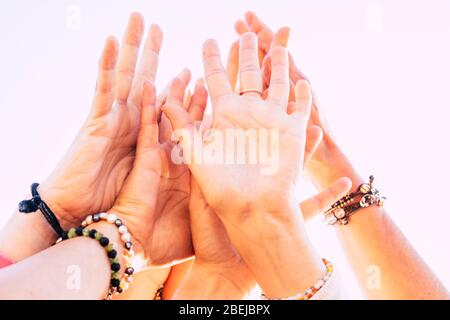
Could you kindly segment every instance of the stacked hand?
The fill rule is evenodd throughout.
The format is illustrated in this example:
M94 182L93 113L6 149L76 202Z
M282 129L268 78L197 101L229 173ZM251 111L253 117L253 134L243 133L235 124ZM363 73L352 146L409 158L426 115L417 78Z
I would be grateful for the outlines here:
M106 211L111 208L132 168L135 157L137 140L140 125L143 85L145 81L154 82L162 39L162 33L158 26L152 24L141 58L140 66L136 68L144 28L142 15L133 14L130 18L120 51L116 40L112 36L107 39L99 64L99 71L95 95L91 113L68 152L55 171L40 187L41 194L66 227L76 226L90 213Z
M284 270L283 259L299 254L312 263L306 268L315 279L324 269L311 246L304 230L304 219L323 210L349 190L350 185L347 179L338 180L328 189L298 206L295 194L303 167L316 151L322 137L321 130L308 129L312 100L309 84L302 77L290 78L288 53L285 48L289 34L288 29L282 29L275 35L263 30L256 33L246 32L232 47L227 69L223 68L217 43L213 40L206 41L203 51L206 80L212 103L213 116L204 116L208 93L202 81L198 81L192 96L185 94L192 74L184 69L168 86L164 94L157 100L154 82L163 32L152 24L138 65L139 50L144 28L143 18L138 14L132 14L120 51L113 37L108 38L100 62L100 69L92 111L71 148L59 167L40 187L40 193L57 214L65 227L75 226L88 214L106 211L117 214L125 223L134 241L136 250L152 265L171 265L196 256L195 267L208 270L208 274L219 275L234 285L240 294L247 292L258 282L269 294L284 295L303 288L294 269ZM261 263L268 264L267 269L284 277L271 279L259 271ZM197 150L198 146L213 150L209 158ZM237 151L225 147L236 142ZM258 251L254 249L254 243L262 244ZM273 265L274 254L281 261ZM290 97L294 80L294 97ZM299 287L284 286L290 282ZM238 77L240 89L236 92ZM283 252L277 253L281 245Z
M215 231L215 237L209 236L210 242L221 238L225 241L216 244L219 249L226 245L225 255L217 259L217 254L209 254L207 259L200 254L210 248L204 235L192 221L197 258L201 264L203 260L217 260L225 268L229 263L245 270L245 263L259 284L275 295L282 295L292 291L285 284L296 277L291 270L284 270L287 276L279 279L261 273L258 263L273 263L273 253L279 245L294 245L286 248L285 253L294 254L301 253L315 260L310 267L314 276L321 272L320 264L305 235L295 196L298 176L303 166L306 140L306 131L311 105L311 95L307 81L299 81L295 87L296 102L289 103L288 55L286 50L279 46L272 49L270 54L272 63L271 81L265 100L258 92L264 91L258 57L256 34L246 33L241 38L239 48L239 76L242 95L238 95L234 92L221 61L218 47L215 41L206 42L203 50L205 73L213 109L212 122L198 130L188 113L184 110L181 99L166 105L163 109L176 131L190 169L202 192L205 200L193 199L192 204L201 203L199 212L194 212L191 206L191 215L204 214L209 222L209 227ZM244 147L244 163L220 163L220 159L233 159L223 140L229 132L247 132L251 130L276 132L276 137L271 137L276 143L277 149L271 149L269 157L276 158L277 167L265 175L263 163L247 163L256 149ZM219 159L206 164L204 155L193 150L193 146L218 145ZM268 266L266 270L272 267L274 272L282 273L281 262L276 265ZM266 142L256 133L258 150ZM339 186L348 191L348 181L341 181ZM262 244L263 252L254 249L255 242ZM203 236L203 241L195 240ZM229 246L232 242L236 249ZM220 221L214 215L215 211ZM222 235L227 235L230 241Z
M92 226L104 235L93 232L88 234L107 247L109 260L90 239L71 239L81 231L75 228L68 233L70 240L46 250L56 239L47 224L39 225L38 214L32 219L17 213L0 238L0 249L18 261L34 255L3 274L3 282L12 274L23 274L51 259L83 266L84 270L107 270L101 278L89 277L87 294L68 293L69 297L98 297L106 292L106 283L116 286L117 276L125 272L124 282L132 282L134 271L129 268L129 244L112 249L111 245L131 236L135 252L141 256L150 268L136 275L137 285L121 298L153 298L160 287L167 281L169 289L165 296L183 299L243 299L257 283L268 298L309 298L330 280L330 265L326 267L307 235L304 222L327 209L349 192L352 186L363 182L330 134L309 84L286 49L290 34L288 27L273 33L255 14L250 12L234 26L240 37L231 47L226 68L222 63L219 47L215 40L208 40L203 47L204 79L197 80L192 96L188 89L192 74L186 68L158 95L154 84L162 41L162 32L157 25L151 25L141 55L140 51L145 22L140 14L132 13L120 48L113 36L107 39L100 60L95 96L90 114L61 163L38 190L42 198L56 214L64 229L76 227L90 214L105 212L115 214L126 226L121 225L111 214L107 218L116 225L92 218ZM425 298L449 296L379 206L368 206L348 229L339 229L339 237L361 283L365 284L367 266L375 264L383 268L386 289L380 290L383 294L368 292L369 297L416 297L436 286L436 295L424 293ZM300 189L299 177L307 172L321 192L300 204L296 196ZM409 270L391 262L399 252L396 248L401 248L402 258ZM65 264L46 264L47 275L60 270ZM190 263L186 268L173 270L171 266L186 261ZM379 250L387 238L391 244L390 250ZM24 240L23 229L34 228L33 232ZM212 114L204 114L210 96ZM25 288L33 297L36 289ZM418 282L411 286L412 275ZM32 288L42 287L35 282Z
M322 190L344 175L352 179L354 185L358 185L363 181L353 167L334 139L321 110L317 98L313 94L311 113L308 125L308 142L306 148L311 151L312 157L305 158L305 166L309 175L316 186ZM288 28L282 28L275 33L258 17L252 12L245 13L245 22L241 20L237 21L235 28L236 32L240 35L246 32L254 32L258 37L258 43L262 66L264 82L266 87L270 78L271 70L269 50L275 45L287 46L290 32ZM294 100L293 88L296 83L301 80L306 80L307 78L296 65L293 57L289 53L289 74L291 87L290 92L290 100Z

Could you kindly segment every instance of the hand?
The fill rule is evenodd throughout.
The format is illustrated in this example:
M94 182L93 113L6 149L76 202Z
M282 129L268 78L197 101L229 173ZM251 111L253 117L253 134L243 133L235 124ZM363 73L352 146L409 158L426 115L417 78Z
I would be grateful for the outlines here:
M48 203L60 220L65 228L77 225L89 214L101 212L110 209L131 169L133 164L141 114L142 88L144 81L154 82L162 39L162 33L158 26L152 24L141 58L139 68L135 70L144 27L143 17L139 14L135 13L131 15L119 55L117 42L112 36L107 39L99 64L99 70L96 91L91 112L73 144L55 171L40 187L42 198Z
M266 211L269 208L278 212L288 207L292 208L292 197L296 183L296 179L303 160L305 135L302 130L306 128L306 120L309 115L309 85L303 81L298 84L298 103L291 104L288 111L289 75L287 73L287 53L281 46L273 50L274 71L273 73L274 85L269 89L268 98L265 100L251 92L242 96L233 93L219 57L218 45L214 41L208 41L204 47L205 72L207 83L212 98L213 120L209 131L213 133L208 137L196 135L194 126L181 104L168 104L162 109L176 129L187 129L191 137L183 137L183 152L189 153L189 141L199 142L201 144L206 141L195 141L193 139L213 140L210 144L214 144L214 135L223 134L224 137L227 129L250 131L251 130L271 130L279 135L279 150L272 150L268 156L273 157L278 163L269 163L278 167L277 168L267 168L267 165L260 162L255 164L199 164L203 159L191 159L194 161L189 167L199 183L209 204L221 215L231 212L239 212L250 207L254 209L262 206ZM255 34L245 34L241 40L240 64L243 71L240 74L242 89L262 89L256 46L257 46ZM256 156L247 147L244 155L246 159ZM297 125L303 121L305 123L305 128ZM275 170L276 172L270 172L271 169ZM192 155L197 156L196 151ZM262 144L262 141L255 141Z
M190 192L189 180L190 176L188 168L184 165L174 163L171 154L176 145L171 139L172 131L170 124L163 115L158 128L154 91L145 93L144 94L150 115L141 120L150 126L146 137L142 136L140 141L145 141L141 148L138 144L137 154L143 154L142 159L137 157L132 171L111 212L119 213L131 226L130 232L143 248L150 264L159 266L164 265L170 265L191 258L193 254L191 239L188 204ZM186 109L193 121L202 118L207 100L207 91L203 84L199 82L191 99L186 105ZM189 70L184 70L178 77L174 79L169 87L166 103L170 104L174 101L183 101L190 78Z
M195 179L191 178L190 217L191 222L192 238L196 256L194 263L194 268L207 271L202 273L203 279L185 279L185 281L195 285L188 286L191 295L196 283L202 283L203 295L207 281L215 282L213 278L218 278L217 282L228 288L222 292L227 292L226 296L235 299L241 299L247 296L256 283L254 278L245 262L232 244L226 232L224 225L211 207L207 203L198 184ZM301 203L300 207L304 217L308 219L324 211L348 192L351 187L351 183L348 179L344 178L335 182L331 187L317 195ZM188 277L196 277L196 272L188 274ZM217 298L217 292L213 292L213 298ZM205 280L204 275L210 276ZM179 286L181 291L184 286ZM178 295L184 294L178 291ZM184 295L188 296L187 291Z
M272 77L266 100L256 92L263 90L257 52L257 40L255 34L249 33L241 37L239 58L240 84L244 94L240 97L234 93L222 64L217 43L209 40L204 47L204 59L206 79L212 102L213 117L209 134L200 134L180 102L166 105L162 110L168 117L175 129L190 169L200 186L205 198L221 219L233 244L246 262L259 284L269 297L285 297L304 290L322 276L324 267L308 240L294 195L296 191L297 179L303 164L306 130L311 104L311 95L307 81L300 81L296 87L296 102L288 105L289 91L288 60L287 52L282 46L271 49ZM236 162L234 151L230 156L229 141L224 145L223 139L231 132L250 133L250 146L243 147L243 163ZM273 166L268 169L264 162L252 160L257 150L261 152L268 139L272 143L269 154L263 155L270 159ZM205 148L210 154L195 151L197 145ZM269 131L273 136L265 140L263 135ZM251 134L251 130L256 130L259 134ZM207 157L212 155L216 155L212 160ZM251 146L252 142L258 147Z
M311 151L312 157L305 160L306 168L314 183L321 189L325 188L338 178L343 176L347 176L351 178L354 185L359 185L363 181L360 177L334 139L321 110L317 98L313 95L311 115L308 126L308 133L307 150ZM265 83L267 85L270 74L270 62L267 48L271 47L276 43L285 47L288 41L289 33L286 28L282 28L275 34L252 12L245 13L245 22L241 21L237 22L235 28L238 34L242 34L249 31L255 32L258 36L260 50L264 56L263 68ZM292 56L290 54L290 67L289 72L291 83L291 93L290 98L293 99L292 89L294 84L301 80L307 79L306 77L295 64Z

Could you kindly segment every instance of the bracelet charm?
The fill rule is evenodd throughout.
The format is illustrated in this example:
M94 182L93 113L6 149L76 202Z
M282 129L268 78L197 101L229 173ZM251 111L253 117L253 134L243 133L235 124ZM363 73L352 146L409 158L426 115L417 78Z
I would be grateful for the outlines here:
M358 190L345 196L332 205L331 208L324 213L325 223L329 225L334 225L339 222L342 225L347 225L351 216L361 209L370 207L375 205L380 207L384 205L386 197L382 196L379 190L375 188L373 184L375 177L370 175L369 183L365 183L359 186Z

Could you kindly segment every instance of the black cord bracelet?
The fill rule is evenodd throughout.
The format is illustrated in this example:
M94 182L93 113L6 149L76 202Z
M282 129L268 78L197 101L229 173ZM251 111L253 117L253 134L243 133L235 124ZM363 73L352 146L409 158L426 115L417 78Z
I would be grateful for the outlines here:
M66 233L62 228L57 218L50 208L41 198L37 189L39 185L38 183L33 183L31 186L32 199L28 200L24 200L19 203L19 212L27 214L40 210L43 215L47 221L59 237L64 237Z

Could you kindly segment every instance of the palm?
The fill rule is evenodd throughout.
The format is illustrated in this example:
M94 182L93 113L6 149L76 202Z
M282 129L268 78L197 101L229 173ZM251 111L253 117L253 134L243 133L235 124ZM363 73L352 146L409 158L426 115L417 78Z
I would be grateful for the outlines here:
M71 214L64 219L71 219L74 223L88 213L99 212L106 210L112 206L120 188L131 168L134 158L137 130L140 122L136 119L139 114L137 110L132 115L128 114L117 115L118 111L99 119L91 119L81 131L69 153L68 160L64 165L64 170L58 171L50 178L51 184L62 185L62 189L56 190L64 194L70 193L70 199L56 197L64 202L64 210ZM80 155L75 158L71 155Z
M189 172L186 166L174 164L170 159L171 151L173 148L173 144L169 142L165 142L159 145L159 153L162 165L162 170L160 176L160 186L158 192L158 199L156 207L154 227L152 231L152 247L150 261L157 265L163 265L169 263L173 263L191 257L193 253L191 242L191 237L189 225L189 216L188 205L190 192L189 191Z
M252 130L258 134L260 129L270 134L275 131L277 136L271 137L280 142L279 149L268 155L271 160L267 163L258 162L252 163L250 159L255 156L249 146L243 147L245 163L228 165L203 165L202 175L210 179L203 179L209 183L203 187L208 201L216 207L229 207L230 203L242 204L246 203L253 204L264 199L269 203L286 195L286 191L292 187L292 177L296 177L296 172L303 158L302 149L290 147L305 144L298 126L294 126L288 115L277 104L263 100L259 97L247 96L238 96L232 93L219 99L215 107L215 114L211 132L215 132L220 136L224 137L228 129L239 129L247 133ZM258 135L255 142L256 146L270 145L270 141L263 139ZM215 143L209 139L202 144ZM229 150L224 150L226 157ZM217 181L221 181L220 185L214 182ZM239 115L234 117L229 115Z
M45 198L54 199L49 201L51 205L64 222L69 225L78 224L87 214L105 211L112 207L113 203L132 167L135 155L136 142L139 128L142 87L144 80L154 80L157 64L156 60L161 44L161 32L157 26L152 26L141 61L141 65L138 72L134 76L138 52L143 32L143 18L138 14L133 14L130 18L119 58L116 40L110 37L107 41L100 62L100 67L96 92L91 113L57 170L51 175L41 187Z
M150 264L159 266L172 264L192 257L193 253L191 237L188 205L190 194L190 175L187 166L177 164L172 161L172 151L176 144L171 140L172 130L169 121L163 116L159 125L153 124L153 130L151 136L138 138L140 140L153 141L147 145L146 156L136 160L131 174L120 194L113 210L118 211L132 226L132 234L143 246ZM168 96L167 102L182 100L191 75L186 71L172 83ZM191 104L186 107L193 113L193 119L200 117L194 115L206 107L206 88L198 88L194 94ZM139 155L142 151L143 147L138 145L137 151ZM152 97L151 101L150 105L155 104ZM143 178L147 171L147 179Z

